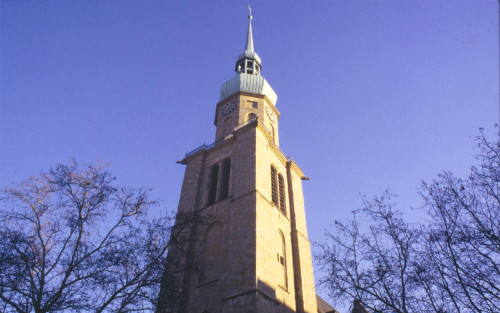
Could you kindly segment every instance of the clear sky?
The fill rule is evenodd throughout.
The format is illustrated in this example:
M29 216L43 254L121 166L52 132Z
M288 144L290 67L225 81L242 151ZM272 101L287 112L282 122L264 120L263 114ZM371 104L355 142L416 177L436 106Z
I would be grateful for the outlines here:
M121 185L153 187L154 197L162 199L162 207L175 210L179 198L184 166L174 163L200 144L213 142L215 135L213 119L221 85L233 76L236 57L243 51L247 26L247 2L252 6L255 49L262 59L262 74L278 94L277 108L280 112L280 145L285 154L293 157L312 180L303 182L310 240L319 241L335 219L346 219L361 203L360 193L373 197L388 187L399 196L398 201L404 209L421 205L416 191L421 179L429 180L445 169L464 176L474 162L473 137L481 126L491 133L499 118L499 8L496 0L444 1L126 1L0 1L0 184L4 186L36 174L72 157L82 163L109 162Z

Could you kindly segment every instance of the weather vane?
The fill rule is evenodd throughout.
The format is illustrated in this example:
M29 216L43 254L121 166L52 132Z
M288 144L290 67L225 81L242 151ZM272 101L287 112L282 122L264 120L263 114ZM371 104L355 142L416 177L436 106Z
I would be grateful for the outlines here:
M248 5L249 13L249 18L251 21L252 18L251 9L250 5Z

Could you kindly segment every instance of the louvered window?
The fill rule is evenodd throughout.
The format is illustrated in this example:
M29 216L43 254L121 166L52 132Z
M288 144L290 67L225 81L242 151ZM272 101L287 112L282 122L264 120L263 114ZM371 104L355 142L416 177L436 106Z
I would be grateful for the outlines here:
M280 173L278 177L279 196L279 207L281 211L285 214L286 213L286 209L285 202L286 204L285 197L285 189L283 176Z
M271 188L272 202L277 206L279 205L278 201L277 186L277 181L276 183L277 177L277 172L275 167L273 166L271 166Z
M218 174L219 170L219 166L220 165L216 164L211 167L210 176L209 194L208 201L208 205L214 204L216 200L217 188Z
M288 290L288 286L287 271L286 249L285 238L282 232L280 230L278 231L279 235L279 239L281 242L281 248L277 255L278 262L281 266L282 274L283 275L278 284L280 286L286 290Z

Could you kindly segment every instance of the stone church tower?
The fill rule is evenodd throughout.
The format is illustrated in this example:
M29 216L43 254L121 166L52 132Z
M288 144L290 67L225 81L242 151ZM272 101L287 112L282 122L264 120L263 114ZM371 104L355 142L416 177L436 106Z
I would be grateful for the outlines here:
M277 95L261 74L261 59L254 50L250 14L245 50L238 56L235 69L237 75L223 84L220 93L220 100L215 107L216 136L214 144L202 146L186 154L185 158L178 162L186 165L179 204L175 237L184 239L173 245L170 249L157 312L242 313L301 312L318 313L314 282L310 245L308 238L301 180L307 179L295 161L286 157L279 147L278 123L281 115L276 106ZM186 217L195 218L200 222L183 224L182 220ZM175 309L168 306L175 302Z

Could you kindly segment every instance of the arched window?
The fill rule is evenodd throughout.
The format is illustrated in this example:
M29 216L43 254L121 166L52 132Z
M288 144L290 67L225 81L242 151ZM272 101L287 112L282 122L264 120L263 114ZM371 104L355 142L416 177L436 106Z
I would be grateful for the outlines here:
M281 211L285 214L286 214L286 212L285 189L283 176L280 174L279 173L278 179L279 197L279 207Z
M275 138L275 131L273 125L269 124L269 129L271 136L274 141Z
M225 257L225 246L221 242L221 238L224 238L222 223L218 222L214 222L208 226L204 233L202 253L203 258L202 263L203 265L200 272L200 282L207 282L219 278L224 265L223 264Z
M253 120L257 118L257 115L254 113L250 113L249 115L248 113L247 120L248 121Z
M271 164L271 201L282 213L286 215L286 204L285 183L284 178L282 174L278 174L276 168Z
M225 136L229 135L232 132L233 128L233 118L230 116L225 119L224 118L223 125L223 134L221 135Z
M279 276L282 276L278 284L280 286L286 290L288 290L287 273L286 247L285 238L281 230L277 230L279 235L278 239L280 242L280 248L278 252L277 253L277 260L281 269L282 274Z
M277 206L279 205L278 201L277 186L277 181L276 183L277 177L277 173L276 169L272 164L271 167L271 190L272 202Z

